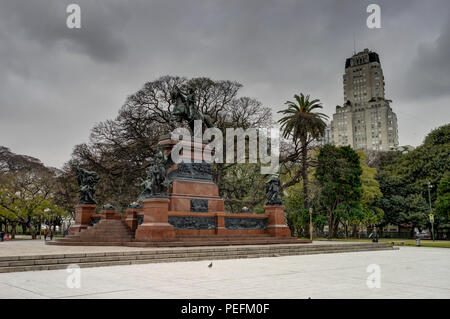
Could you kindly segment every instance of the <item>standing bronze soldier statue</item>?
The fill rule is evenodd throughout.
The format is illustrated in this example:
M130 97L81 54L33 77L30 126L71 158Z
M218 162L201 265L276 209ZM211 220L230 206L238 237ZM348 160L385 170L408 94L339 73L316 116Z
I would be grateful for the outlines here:
M100 178L96 172L86 170L78 166L76 167L77 181L80 188L79 192L80 196L79 204L86 204L90 205L92 204L96 205L96 201L94 199L95 190L95 186L98 182Z
M171 184L171 183L168 177L167 170L169 168L174 164L170 157L166 157L162 151L160 146L158 146L158 149L148 169L147 174L147 178L141 183L142 191L138 199L138 203L139 202L146 198L159 197L167 197L168 195L167 191Z
M278 174L273 174L266 183L266 195L267 201L266 205L283 205L280 194L281 190L281 186L280 179Z

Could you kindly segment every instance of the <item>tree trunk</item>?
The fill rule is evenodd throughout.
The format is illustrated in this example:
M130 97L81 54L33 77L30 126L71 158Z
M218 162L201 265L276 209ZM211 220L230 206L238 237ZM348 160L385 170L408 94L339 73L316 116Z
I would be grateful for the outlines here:
M36 234L33 227L32 222L29 222L29 231L32 239L36 239Z
M302 233L302 229L301 226L298 226L296 227L297 237L301 237Z
M39 222L38 229L39 235L39 239L41 239L41 232L42 218L43 217L39 216Z
M11 239L15 239L16 229L17 222L15 221L13 221L12 224L11 235Z
M331 214L328 219L328 239L331 240L333 238L334 234L334 218L332 214Z
M359 230L357 224L354 224L352 228L352 237L355 238L359 238Z
M339 220L340 219L336 218L334 220L334 228L333 232L334 232L336 238L339 238Z

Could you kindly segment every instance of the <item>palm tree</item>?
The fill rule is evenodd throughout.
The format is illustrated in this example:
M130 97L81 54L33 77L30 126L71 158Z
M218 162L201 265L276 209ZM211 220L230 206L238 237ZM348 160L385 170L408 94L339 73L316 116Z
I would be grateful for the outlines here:
M284 110L277 112L286 115L278 121L280 123L284 138L291 136L295 143L300 142L301 172L303 183L303 189L304 207L309 208L308 187L308 163L307 159L308 155L308 147L311 142L324 136L326 126L326 122L324 120L328 118L328 116L322 113L314 112L314 110L323 108L319 100L317 99L310 100L309 94L305 97L303 93L300 93L300 96L296 94L294 98L296 102L288 101L285 103L288 107Z

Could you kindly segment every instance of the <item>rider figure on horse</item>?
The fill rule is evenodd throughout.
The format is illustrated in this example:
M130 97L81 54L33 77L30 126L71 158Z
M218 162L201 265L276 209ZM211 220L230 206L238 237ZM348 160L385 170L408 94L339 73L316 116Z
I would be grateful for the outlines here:
M194 130L194 120L200 120L208 127L213 127L212 123L209 116L205 115L200 111L196 105L196 101L195 90L193 87L188 87L185 92L178 87L176 85L174 89L171 93L171 101L174 105L174 108L172 114L178 117L182 120L186 120L193 134Z

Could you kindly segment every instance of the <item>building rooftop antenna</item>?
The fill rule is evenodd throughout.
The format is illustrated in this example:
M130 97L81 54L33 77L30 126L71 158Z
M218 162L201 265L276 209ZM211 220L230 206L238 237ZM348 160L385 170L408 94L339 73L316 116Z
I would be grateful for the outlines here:
M354 31L353 36L353 45L354 43L353 50L353 54L356 54L356 36Z

